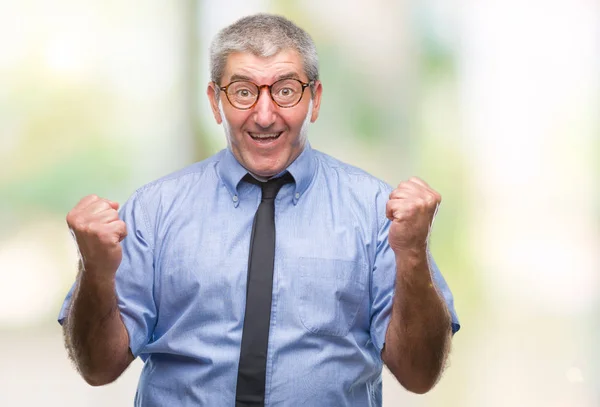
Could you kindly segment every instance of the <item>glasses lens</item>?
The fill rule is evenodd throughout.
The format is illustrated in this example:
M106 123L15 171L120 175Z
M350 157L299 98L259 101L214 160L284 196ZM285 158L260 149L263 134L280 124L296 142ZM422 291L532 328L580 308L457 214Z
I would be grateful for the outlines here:
M303 88L301 82L294 79L284 79L274 83L271 88L271 93L274 100L277 104L283 107L291 106L295 105L299 101L302 96Z
M236 107L244 109L244 108L248 108L253 105L256 100L258 96L258 89L256 85L250 82L244 81L237 81L230 84L227 91L227 95L231 103Z

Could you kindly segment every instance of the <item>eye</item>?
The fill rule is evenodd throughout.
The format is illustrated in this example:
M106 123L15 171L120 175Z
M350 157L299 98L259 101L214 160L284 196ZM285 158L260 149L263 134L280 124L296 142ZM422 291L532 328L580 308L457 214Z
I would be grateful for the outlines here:
M244 98L251 96L251 94L250 90L246 89L241 89L237 90L237 96Z
M238 100L242 101L243 100L250 100L256 97L257 90L253 84L249 82L243 81L233 82L230 86L228 90L228 95L233 97Z
M290 96L294 94L294 90L291 88L287 87L279 90L280 97L281 96L286 97Z

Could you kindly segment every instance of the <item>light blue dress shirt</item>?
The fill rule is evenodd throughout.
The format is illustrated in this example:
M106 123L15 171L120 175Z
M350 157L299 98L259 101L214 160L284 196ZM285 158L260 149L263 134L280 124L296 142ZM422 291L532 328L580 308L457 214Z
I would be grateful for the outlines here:
M249 245L254 214L260 202L260 187L240 181L247 172L226 148L213 156L138 189L120 210L120 216L127 223L128 235L122 243L123 259L115 277L119 309L129 334L131 352L145 361L135 399L135 406L181 406L234 407L237 373L244 316ZM283 186L275 201L276 249L266 376L265 405L286 407L381 406L381 351L390 317L395 277L395 257L386 240L390 223L385 216L385 206L392 188L365 172L312 149L307 142L304 152L287 168L296 182ZM459 329L451 292L435 264L431 261L435 283L451 310L453 333ZM72 292L67 297L58 317L62 323Z

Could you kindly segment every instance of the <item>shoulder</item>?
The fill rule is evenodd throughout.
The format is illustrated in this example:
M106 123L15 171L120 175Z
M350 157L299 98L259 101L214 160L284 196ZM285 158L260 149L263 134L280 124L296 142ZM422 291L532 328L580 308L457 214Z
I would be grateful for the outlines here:
M315 158L318 164L316 169L320 179L320 187L328 192L324 196L333 197L336 201L335 205L342 205L358 217L362 218L366 217L372 221L372 226L379 228L385 221L385 208L390 194L393 189L389 184L358 167L351 165L322 152L315 151Z
M334 179L339 183L340 187L345 187L350 188L355 191L363 191L368 194L380 192L388 195L393 189L389 184L360 168L342 161L318 150L314 150L319 169L323 177L330 180Z
M223 154L223 150L201 161L189 165L179 170L173 172L139 187L136 191L137 195L151 196L186 192L187 190L194 189L207 182L214 181L218 179L214 170L215 166L220 160Z
M137 188L127 201L126 205L133 205L132 211L136 208L142 208L145 212L150 213L157 212L161 208L169 207L174 203L179 202L186 197L193 196L202 195L208 191L215 191L219 180L215 170L215 166L220 160L222 155L222 151L206 159L186 166L182 169L178 170L152 181ZM212 188L213 184L216 188Z

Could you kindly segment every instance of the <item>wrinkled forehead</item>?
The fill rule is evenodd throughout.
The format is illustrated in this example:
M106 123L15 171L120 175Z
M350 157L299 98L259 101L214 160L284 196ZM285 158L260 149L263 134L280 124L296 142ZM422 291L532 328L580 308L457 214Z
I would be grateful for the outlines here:
M235 52L230 54L227 59L222 80L222 85L229 83L234 80L249 80L259 85L266 84L270 84L282 78L294 78L306 82L308 79L305 73L302 58L296 50L290 49L285 49L271 56L265 57L256 55L250 52Z

